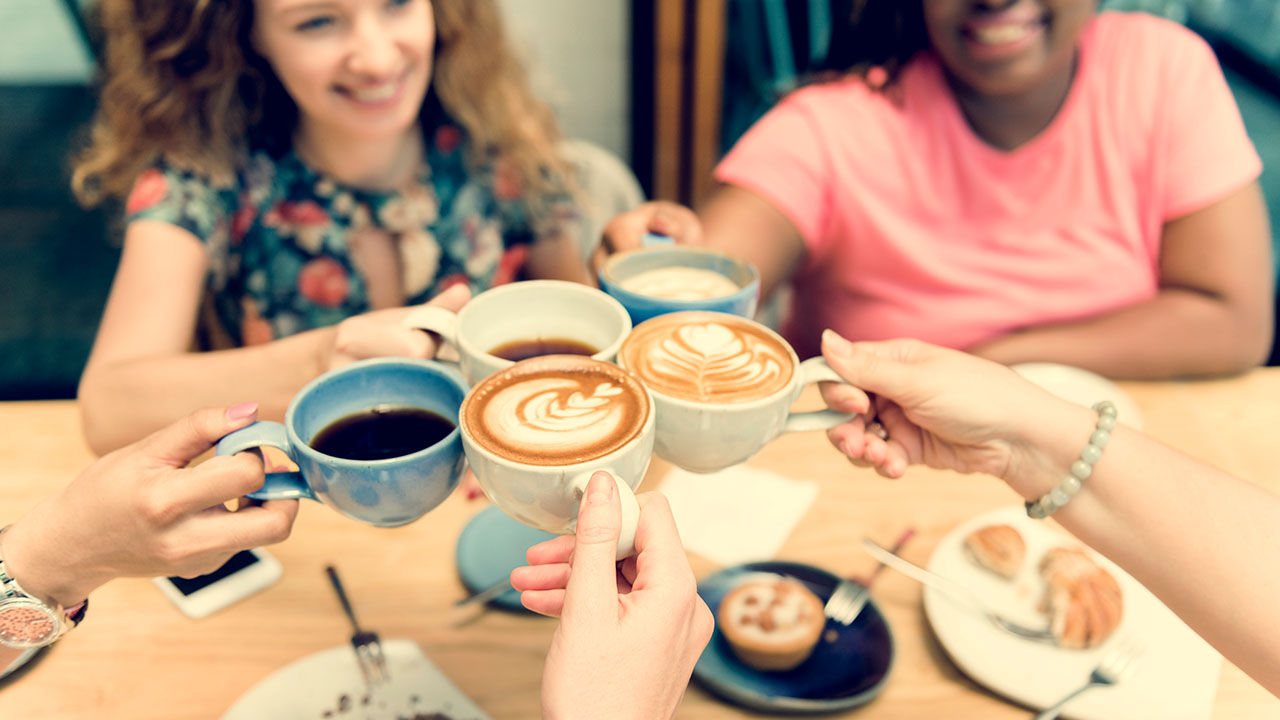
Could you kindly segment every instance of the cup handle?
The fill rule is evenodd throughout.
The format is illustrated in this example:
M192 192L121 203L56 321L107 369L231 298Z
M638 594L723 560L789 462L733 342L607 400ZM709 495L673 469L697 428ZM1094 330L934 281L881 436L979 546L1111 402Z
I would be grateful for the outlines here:
M828 409L828 410L791 413L784 424L783 432L825 430L850 420L856 415ZM823 357L814 357L800 363L799 370L801 381L799 386L803 387L813 383L826 381L850 384L833 371Z
M220 440L215 451L217 455L233 455L237 453L261 447L274 447L294 458L284 425L269 421L258 421L246 427L228 434ZM266 472L264 484L261 489L247 495L247 497L260 500L293 499L307 498L313 500L318 499L300 472Z
M622 511L621 528L616 555L616 560L620 561L635 554L635 537L639 519L640 509L633 489L612 470L604 469L614 479L618 492ZM576 476L573 482L575 497L580 498L585 494L590 478L595 470ZM576 532L576 516L572 523L571 532Z
M450 345L457 349L457 331L458 317L456 313L445 308L432 305L421 305L411 310L402 321L403 327L431 332L439 335L444 343ZM440 348L437 348L437 356Z

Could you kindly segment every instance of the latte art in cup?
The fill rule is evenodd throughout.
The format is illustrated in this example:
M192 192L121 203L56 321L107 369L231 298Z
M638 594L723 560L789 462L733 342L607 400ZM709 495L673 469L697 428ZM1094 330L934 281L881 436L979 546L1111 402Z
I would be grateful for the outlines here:
M794 374L794 361L788 348L768 330L728 314L705 312L683 312L656 317L636 327L623 345L619 355L623 365L637 374L651 390L674 398L713 403L746 402L773 395L788 386Z
M522 361L487 378L466 397L460 414L467 431L477 445L500 457L519 463L535 465L567 465L588 461L608 454L628 443L642 431L649 414L649 403L642 385L624 370L612 364L581 356L549 355Z
M692 267L672 266L641 272L619 283L622 288L638 294L661 298L677 300L698 300L724 297L738 292L741 288L729 278L714 270Z

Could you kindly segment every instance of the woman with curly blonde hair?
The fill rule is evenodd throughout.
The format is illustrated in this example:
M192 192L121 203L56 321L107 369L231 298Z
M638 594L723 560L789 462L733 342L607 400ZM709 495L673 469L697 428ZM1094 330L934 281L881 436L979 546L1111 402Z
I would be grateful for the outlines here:
M106 38L105 82L91 145L77 163L73 186L86 204L111 196L125 198L126 228L122 259L79 391L86 436L98 452L117 448L197 408L251 398L262 402L264 416L279 416L302 384L333 365L379 354L430 356L436 347L428 334L399 328L405 307L428 300L457 308L475 291L521 276L590 281L581 254L570 180L554 149L559 136L548 108L532 96L492 0L101 0L99 8ZM191 352L198 328L201 348L233 348Z

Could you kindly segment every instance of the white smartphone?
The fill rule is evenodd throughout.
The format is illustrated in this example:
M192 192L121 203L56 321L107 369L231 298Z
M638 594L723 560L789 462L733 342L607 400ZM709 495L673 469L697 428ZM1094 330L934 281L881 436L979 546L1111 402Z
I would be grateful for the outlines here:
M193 578L169 577L154 577L153 581L166 597L170 600L187 616L194 619L202 618L269 586L281 577L282 569L279 561L260 548L237 552L223 566L211 573Z

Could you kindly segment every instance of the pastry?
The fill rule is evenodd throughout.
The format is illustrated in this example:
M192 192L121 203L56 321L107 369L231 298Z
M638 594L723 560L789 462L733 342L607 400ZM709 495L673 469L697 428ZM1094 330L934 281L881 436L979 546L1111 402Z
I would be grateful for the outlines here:
M1082 550L1073 548L1054 548L1045 553L1040 565L1040 572L1047 585L1044 606L1050 617L1050 627L1061 646L1076 649L1092 648L1100 644L1119 626L1123 612L1123 601L1121 589L1115 578Z
M1010 525L1001 524L983 527L969 534L964 541L964 546L969 555L977 565L1005 578L1011 579L1016 576L1023 563L1026 553L1026 543L1020 533Z
M825 625L822 600L798 581L780 576L754 576L731 590L720 603L717 619L719 627L736 656L746 665L759 670L774 671L789 670L799 665L812 653Z

